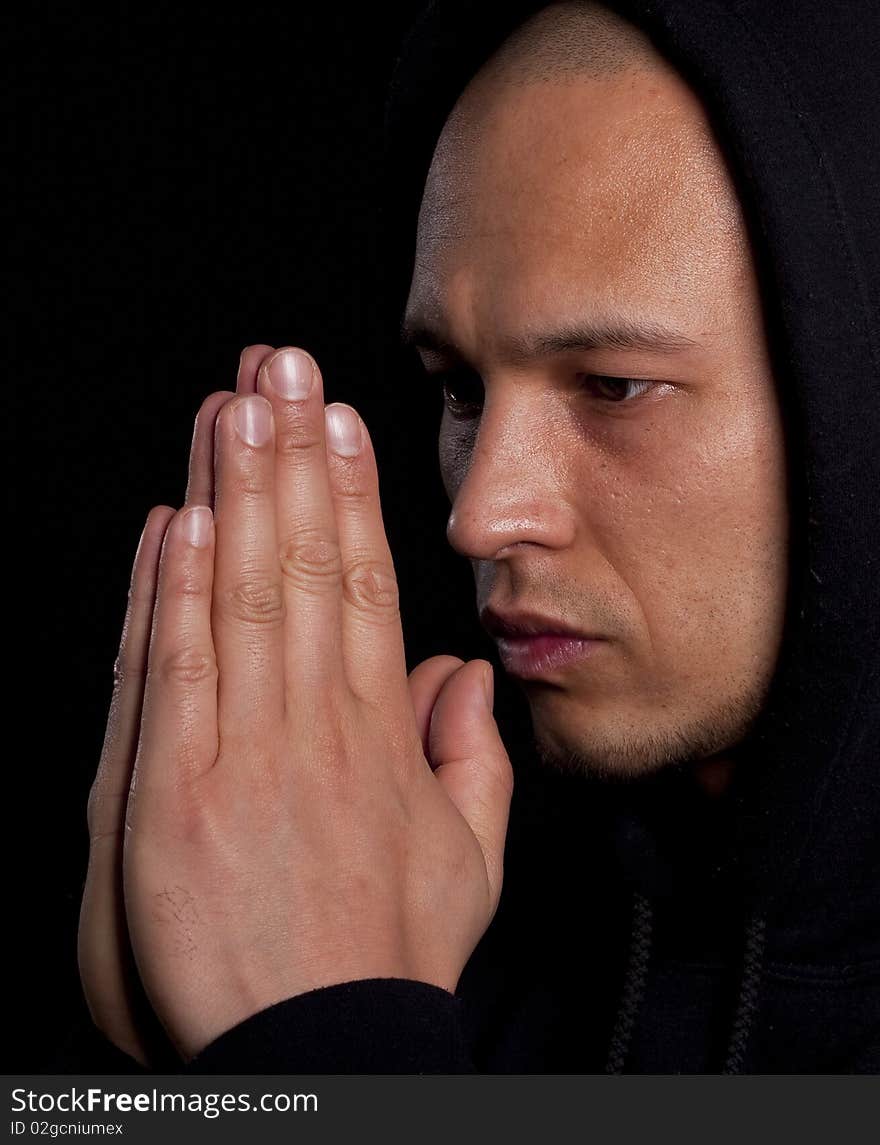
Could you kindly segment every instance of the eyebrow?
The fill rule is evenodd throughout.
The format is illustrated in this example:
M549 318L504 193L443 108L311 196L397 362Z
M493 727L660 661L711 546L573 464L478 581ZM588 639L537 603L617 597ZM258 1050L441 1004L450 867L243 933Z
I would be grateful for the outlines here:
M621 317L610 317L603 320L578 320L553 330L509 337L503 342L503 357L513 365L523 365L540 358L567 352L599 349L628 350L673 353L697 346L697 342L675 329L651 320L635 321ZM420 348L457 357L461 356L453 343L439 330L424 322L404 319L399 330L402 346Z

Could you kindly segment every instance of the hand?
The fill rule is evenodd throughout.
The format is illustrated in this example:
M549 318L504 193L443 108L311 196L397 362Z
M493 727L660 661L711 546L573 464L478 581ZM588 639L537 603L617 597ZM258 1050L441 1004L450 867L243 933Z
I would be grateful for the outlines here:
M114 670L114 687L99 768L89 796L88 821L90 840L89 863L80 915L78 939L78 960L82 987L93 1021L107 1038L142 1064L151 1067L168 1055L167 1039L142 989L132 954L125 917L122 880L123 825L139 733L160 551L164 535L175 510L159 505L150 511L136 554L120 648ZM220 390L204 400L195 422L185 504L213 506L213 439L217 411L236 394ZM236 384L237 393L254 393L258 366L273 347L255 344L242 353Z
M462 969L497 908L512 775L483 687L486 664L436 656L418 667L407 682L393 568L382 526L375 463L368 436L355 415L360 451L326 449L322 384L316 367L309 396L285 402L273 389L264 362L257 379L258 396L230 400L216 416L216 526L207 510L182 510L169 523L163 543L135 770L128 799L124 864L125 907L134 955L147 996L181 1055L188 1058L234 1024L273 1003L319 986L364 977L407 977L454 990ZM188 540L186 526L200 516L205 527L198 546ZM273 375L290 355L275 354L268 363ZM235 431L236 414L243 414L245 441ZM329 409L331 424L347 407Z

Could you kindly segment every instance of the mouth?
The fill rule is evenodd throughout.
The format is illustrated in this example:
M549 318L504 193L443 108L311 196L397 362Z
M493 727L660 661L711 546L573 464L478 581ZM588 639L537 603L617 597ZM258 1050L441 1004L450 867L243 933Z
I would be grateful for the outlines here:
M537 678L574 665L592 654L604 642L598 639L580 639L554 634L543 634L535 636L497 639L498 650L506 671L514 676L526 679Z
M592 655L608 642L606 638L594 633L578 631L563 621L535 613L520 612L503 614L487 607L480 614L481 623L494 638L505 670L511 675L524 679L535 679L572 667Z

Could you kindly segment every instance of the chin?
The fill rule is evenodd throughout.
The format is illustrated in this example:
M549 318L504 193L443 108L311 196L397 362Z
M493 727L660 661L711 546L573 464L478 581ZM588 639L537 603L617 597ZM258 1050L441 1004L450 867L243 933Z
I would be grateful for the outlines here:
M606 780L635 780L655 773L664 768L685 763L680 752L671 751L668 743L663 739L651 739L643 734L638 737L604 737L593 735L575 740L536 730L533 739L535 751L542 764L549 769L565 774L578 774Z
M552 713L530 698L534 748L541 762L550 769L567 774L581 774L608 780L634 780L671 768L678 768L712 758L734 747L742 740L760 709L751 696L748 703L738 696L706 712L672 712L665 708L661 716L650 713L597 712L594 707L575 713L555 705Z

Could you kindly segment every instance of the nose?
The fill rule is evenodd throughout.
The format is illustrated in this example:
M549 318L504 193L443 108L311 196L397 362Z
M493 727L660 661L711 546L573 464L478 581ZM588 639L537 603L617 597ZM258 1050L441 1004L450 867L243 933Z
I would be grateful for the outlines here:
M450 545L460 554L474 560L501 559L515 546L532 545L561 549L570 543L575 529L572 507L563 487L564 466L552 426L536 415L535 403L512 398L503 403L486 401L472 449L466 454L457 453L459 469L452 483L454 495L446 532Z

